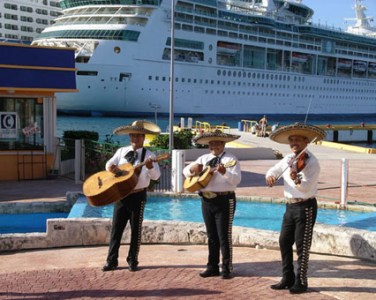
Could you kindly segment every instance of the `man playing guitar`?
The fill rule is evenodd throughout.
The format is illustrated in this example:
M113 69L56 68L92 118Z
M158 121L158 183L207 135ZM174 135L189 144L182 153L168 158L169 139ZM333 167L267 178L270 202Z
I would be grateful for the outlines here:
M138 170L138 179L137 184L131 192L121 200L116 202L114 208L110 241L109 250L106 263L101 270L106 271L110 271L118 268L118 262L119 250L123 233L129 219L131 230L131 240L127 260L130 271L137 271L138 267L138 256L140 248L144 210L147 198L147 194L146 190L151 180L155 180L159 179L161 173L157 162L155 162L155 154L143 147L145 138L145 134L159 134L160 130L158 126L149 122L143 121L135 121L131 124L114 129L114 133L121 134L129 134L131 145L119 148L111 159L109 159L105 166L106 170L115 174L121 171L118 166L128 163L136 165L144 162L144 167Z
M222 278L227 279L232 278L232 224L234 216L236 204L235 190L241 179L241 173L240 166L236 157L224 150L226 143L237 139L239 136L224 133L219 130L212 132L205 132L195 137L193 141L198 144L209 145L210 153L201 156L184 168L183 173L186 177L196 176L202 172L205 167L209 166L212 177L206 186L199 190L199 194L202 198L202 212L207 232L209 253L207 267L205 271L199 274L203 277L219 276L220 250L222 254ZM226 169L225 165L230 165ZM235 163L228 164L230 161Z

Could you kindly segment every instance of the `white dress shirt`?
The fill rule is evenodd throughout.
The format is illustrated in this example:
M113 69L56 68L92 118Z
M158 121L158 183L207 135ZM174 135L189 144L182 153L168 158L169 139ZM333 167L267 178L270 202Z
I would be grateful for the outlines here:
M289 162L296 154L290 154L286 156L274 166L268 170L266 174L266 178L270 176L278 177L282 172L286 169L282 176L284 181L284 196L287 198L302 198L306 199L310 198L315 197L317 191L317 187L320 170L320 166L318 161L316 157L310 152L306 151L308 155L308 159L306 160L306 164L302 171L298 173L301 175L301 183L297 184L291 179L290 174Z
M221 164L225 164L231 161L236 161L235 166L230 167L226 168L226 173L223 175L216 171L214 172L212 177L207 186L199 191L223 192L230 191L234 191L241 180L241 171L239 162L235 156L225 151L225 154L221 157L221 156L223 153L218 156L221 158ZM207 162L208 162L216 156L210 153L201 156L193 162L188 165L183 169L183 173L185 177L190 177L194 175L189 169L195 164L201 164L205 167Z
M142 167L141 172L138 177L138 181L136 186L135 186L134 190L139 189L146 188L150 185L150 180L158 180L161 174L159 166L157 162L153 162L153 168L149 169L145 166ZM127 160L125 157L128 152L133 151L132 146L125 146L127 147L122 147L118 149L112 158L107 161L105 168L108 171L110 171L110 166L115 165L119 166L129 162ZM144 148L136 149L138 157L134 163L135 166L141 162L142 150ZM146 150L144 161L149 158L155 159L156 158L155 154L148 150Z

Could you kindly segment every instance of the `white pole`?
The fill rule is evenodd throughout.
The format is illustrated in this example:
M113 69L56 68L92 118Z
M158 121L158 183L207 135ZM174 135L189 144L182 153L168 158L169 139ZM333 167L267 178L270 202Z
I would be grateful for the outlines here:
M183 170L185 163L185 150L172 150L172 174L171 179L172 191L175 193L182 193L183 191L183 180L184 182L183 174Z
M174 14L175 10L174 5L175 0L171 0L171 45L170 66L170 88L169 119L169 149L170 153L174 148L173 137L173 133L174 111Z
M81 182L80 180L81 178L81 161L82 157L81 153L82 149L81 150L82 144L82 140L76 139L75 142L75 161L74 165L75 173L75 183L77 184Z
M346 200L347 194L348 175L348 163L346 159L344 158L342 158L342 164L341 183L341 201L340 205L342 206L346 206L347 204L347 198Z

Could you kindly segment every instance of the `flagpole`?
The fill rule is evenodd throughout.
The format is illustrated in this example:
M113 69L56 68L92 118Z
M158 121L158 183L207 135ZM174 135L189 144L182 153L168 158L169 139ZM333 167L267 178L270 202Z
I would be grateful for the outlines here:
M169 147L170 153L174 148L173 136L174 114L174 26L174 13L175 9L174 8L175 1L171 0L171 44L170 65L170 89L169 110Z

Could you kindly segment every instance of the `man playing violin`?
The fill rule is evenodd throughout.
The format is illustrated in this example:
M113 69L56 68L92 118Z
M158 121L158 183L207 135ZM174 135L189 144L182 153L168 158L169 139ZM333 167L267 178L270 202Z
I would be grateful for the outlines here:
M203 217L206 228L208 239L208 248L209 252L207 266L206 270L199 274L203 278L221 275L219 273L220 251L222 255L222 279L228 279L232 278L233 265L232 264L232 226L236 205L235 189L241 180L241 173L240 166L236 157L227 151L225 151L225 144L239 138L239 136L224 133L219 130L212 132L205 132L196 136L193 140L195 143L209 146L210 153L201 156L184 168L183 173L186 177L198 176L205 168L210 168L211 178L207 185L200 190L199 194L202 198L201 204Z
M121 171L118 166L129 163L135 166L140 163L144 163L141 169L137 169L138 177L137 184L130 194L121 200L115 203L112 222L109 250L106 263L101 270L108 271L115 270L118 266L118 262L119 250L123 233L128 221L130 222L131 238L127 261L131 272L137 271L138 267L138 257L141 241L144 210L147 198L147 188L151 180L157 180L161 175L158 163L155 162L155 154L143 147L145 138L145 134L160 134L160 128L156 125L150 122L144 121L135 121L129 125L118 127L113 132L117 134L129 134L131 145L119 148L116 152L113 157L108 160L105 166L106 170L116 174Z
M308 145L314 140L322 140L325 136L325 132L315 126L298 123L292 125L284 126L271 133L270 138L279 143L289 144L293 154L288 155L267 171L266 176L266 182L270 187L274 186L279 178L283 176L284 184L284 195L287 199L286 209L283 219L282 226L279 238L279 242L282 260L282 278L280 282L271 286L272 289L289 289L290 293L294 294L306 292L308 287L307 274L309 255L312 239L312 235L317 213L317 202L315 196L317 192L317 187L320 170L319 162L315 156L307 150ZM293 244L296 243L297 258L297 270L295 276L293 261Z

